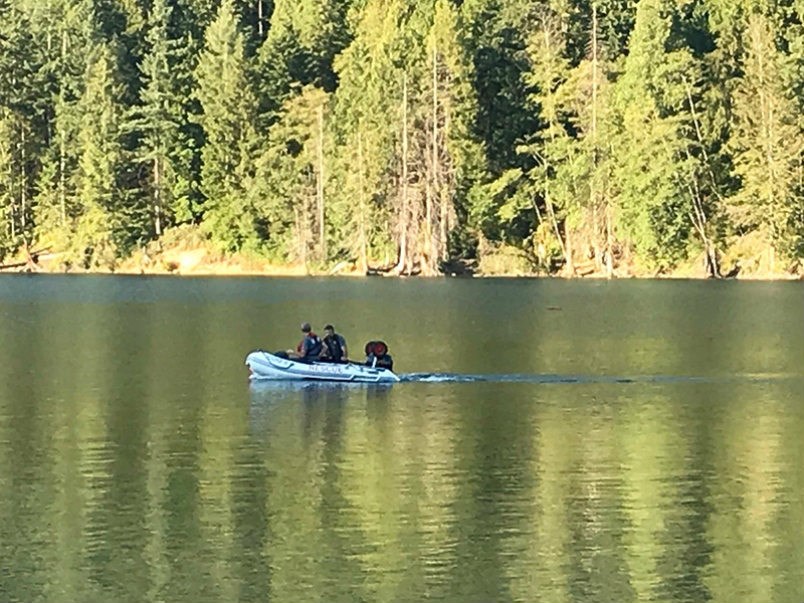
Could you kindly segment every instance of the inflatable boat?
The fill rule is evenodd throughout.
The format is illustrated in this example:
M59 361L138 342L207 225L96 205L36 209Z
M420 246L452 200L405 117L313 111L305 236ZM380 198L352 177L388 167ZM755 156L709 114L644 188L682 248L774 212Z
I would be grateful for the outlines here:
M257 350L248 354L244 362L249 367L249 380L308 380L365 383L391 383L400 381L399 377L389 368L384 368L371 361L367 364L350 363L337 363L317 362L307 363L288 358L284 358L262 350Z

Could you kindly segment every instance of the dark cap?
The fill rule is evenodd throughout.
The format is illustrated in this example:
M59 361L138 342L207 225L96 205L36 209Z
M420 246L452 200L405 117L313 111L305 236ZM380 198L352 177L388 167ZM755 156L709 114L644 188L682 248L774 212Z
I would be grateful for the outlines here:
M335 330L333 326L334 325L328 324L324 327L324 330L328 330L333 331Z
M309 332L312 330L310 323L309 323L306 322L301 324L301 328L302 332L308 333Z

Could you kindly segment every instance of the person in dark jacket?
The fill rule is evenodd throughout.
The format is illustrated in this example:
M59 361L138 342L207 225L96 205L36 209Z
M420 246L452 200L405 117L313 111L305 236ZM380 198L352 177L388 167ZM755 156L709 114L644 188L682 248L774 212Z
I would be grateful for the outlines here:
M331 362L343 363L348 362L348 350L347 343L344 337L336 333L334 328L330 323L324 327L325 336L323 340L323 350L321 359Z
M296 351L291 357L295 359L310 362L318 360L323 348L323 344L321 340L312 330L310 323L305 322L301 325L301 329L304 334L304 336L297 346Z

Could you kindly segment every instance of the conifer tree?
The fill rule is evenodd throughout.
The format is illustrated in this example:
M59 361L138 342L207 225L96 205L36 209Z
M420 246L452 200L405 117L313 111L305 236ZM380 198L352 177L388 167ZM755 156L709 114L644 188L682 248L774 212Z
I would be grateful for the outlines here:
M224 249L237 250L254 236L252 216L245 206L248 183L253 176L255 147L255 132L254 115L256 103L251 87L245 53L243 36L238 27L232 0L223 0L217 15L206 31L205 44L196 72L198 85L196 93L202 112L198 119L204 130L205 143L202 152L201 188L206 198L204 205L204 224L213 241Z
M16 225L14 213L18 203L18 176L15 172L17 139L17 126L14 114L7 107L0 107L0 210L2 210L2 222L0 222L0 261L17 247L19 242L15 232Z
M777 49L769 20L760 13L749 15L744 39L745 53L743 72L735 96L736 128L730 143L734 151L735 170L741 181L740 189L729 200L729 213L740 232L757 232L782 258L789 258L801 251L801 245L804 238L804 216L802 210L801 164L804 148L797 108L789 95L791 88L784 78L785 59Z
M369 269L369 256L382 258L383 265L397 253L392 214L392 207L398 193L398 182L393 174L395 159L401 145L399 108L404 78L403 72L395 61L395 47L398 35L397 20L401 18L404 5L399 2L389 3L370 1L362 7L355 6L351 14L355 39L334 62L340 84L334 97L334 118L330 121L336 146L333 161L333 182L330 206L330 222L335 240L336 256L341 253L350 259L356 259L364 270Z
M184 127L187 120L186 108L180 94L180 82L177 76L181 67L178 62L182 55L176 40L169 37L169 28L172 10L165 0L155 0L148 21L150 28L146 37L149 52L143 61L142 70L145 84L141 94L142 104L134 124L141 136L140 159L148 165L147 191L150 198L150 213L155 235L159 238L165 228L173 224L191 220L193 216L192 206L194 185L192 172L193 142Z
M527 169L532 163L516 151L517 143L538 128L538 117L529 107L528 96L533 92L522 78L528 67L526 47L532 31L532 14L535 4L529 0L466 0L461 7L467 50L472 55L473 71L473 84L478 104L478 114L475 130L486 150L486 161L491 174L496 177L510 169Z
M612 145L613 171L612 193L618 210L621 233L648 265L661 269L672 266L685 256L693 226L689 209L690 198L685 183L690 169L682 163L689 157L686 149L689 141L681 130L683 117L679 114L687 106L688 90L686 82L697 81L695 74L701 70L681 41L673 38L673 4L666 0L641 0L637 11L635 27L630 40L630 52L614 91Z
M599 270L605 260L610 271L610 254L607 235L610 231L609 214L604 195L607 154L601 133L604 120L607 66L601 59L602 49L597 36L597 13L593 4L591 21L592 33L589 56L573 68L569 57L567 36L559 14L546 10L539 18L540 24L528 47L532 67L525 79L539 92L533 96L545 126L538 134L536 141L519 149L536 157L536 167L527 173L544 208L544 213L537 211L538 225L533 243L542 262L549 262L550 249L559 248L568 273L573 273L575 251L583 246L591 249ZM520 211L527 207L527 200L521 200Z
M120 102L125 91L119 80L113 51L106 43L98 42L90 51L85 76L85 89L77 105L77 111L80 117L76 146L78 154L78 164L75 176L76 196L80 208L72 244L73 257L87 266L112 265L129 242L127 232L133 222L135 208L128 204L129 199L122 188L124 152L122 141L123 108Z
M383 267L406 273L437 274L454 259L506 242L544 268L594 260L595 268L612 272L620 258L656 270L703 257L710 275L718 275L720 258L764 248L790 268L804 253L804 212L801 199L804 91L804 5L801 1L709 0L432 0L0 0L0 256L29 247L68 251L80 264L109 264L177 224L198 221L221 249L253 251L318 265L349 260L366 270Z
M345 48L352 37L346 17L352 0L277 0L272 8L270 27L258 55L258 67L260 75L260 113L264 123L269 124L277 117L279 109L294 91L298 91L310 83L331 93L336 87L336 80L333 64L334 57Z
M262 244L275 256L305 265L313 263L323 264L327 258L327 212L326 181L328 170L324 158L328 97L323 90L310 86L285 103L280 118L270 131L267 147L258 162L257 177L250 195L261 230Z
M39 158L44 142L44 116L41 111L42 99L38 97L36 78L40 62L30 29L30 20L27 13L15 4L9 4L0 14L0 122L2 120L0 146L6 164L0 172L4 219L2 225L5 235L0 243L0 253L11 252L22 246L28 246L34 237L33 207L34 187L39 166Z
M80 129L78 103L84 89L87 58L91 53L93 31L87 24L93 21L91 6L86 2L72 2L68 0L60 0L47 5L48 11L43 15L42 26L45 31L46 49L46 58L44 62L44 77L49 83L45 86L52 89L52 104L48 127L48 147L42 158L43 165L38 184L36 219L39 239L47 246L53 245L61 249L67 247L72 236L73 220L79 215L81 210L75 191L75 182L73 175L78 171L78 151L77 136Z
M422 245L422 271L429 274L436 274L442 269L442 265L451 259L452 252L465 253L466 249L451 249L450 242L456 240L457 229L465 229L469 211L468 195L473 186L483 181L482 147L475 139L473 129L478 113L477 100L471 84L473 72L465 41L461 37L462 23L458 12L447 0L438 0L435 4L431 28L428 36L426 65L428 74L423 95L420 99L423 131L418 132L425 152L423 160L425 189L424 230Z

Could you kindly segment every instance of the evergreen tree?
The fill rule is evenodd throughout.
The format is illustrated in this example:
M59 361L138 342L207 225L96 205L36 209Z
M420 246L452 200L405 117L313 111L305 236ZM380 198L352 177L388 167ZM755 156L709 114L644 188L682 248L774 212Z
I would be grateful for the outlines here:
M425 174L422 180L426 182L423 238L422 245L422 271L436 275L454 254L473 255L474 251L461 242L466 240L467 220L471 209L468 198L473 186L481 183L485 176L482 147L475 138L473 130L478 114L477 98L471 84L473 72L466 44L461 35L462 23L458 12L447 0L437 0L427 43L427 78L423 95L420 99L423 130L419 133L425 153L423 162Z
M777 50L769 19L755 12L748 19L745 38L744 72L735 95L735 114L737 122L731 145L735 153L735 170L740 179L741 187L729 200L729 213L741 233L756 232L786 259L801 252L804 233L804 217L802 207L801 171L802 161L802 134L796 105L789 96L790 86L784 79L785 57Z
M2 224L0 224L0 262L10 252L14 251L19 243L16 228L15 210L18 206L19 194L19 178L14 166L18 164L17 153L17 134L19 129L15 115L7 107L0 107L0 209L2 209Z
M34 232L33 211L34 187L39 167L39 156L44 143L44 116L37 88L37 76L40 60L31 34L30 20L26 12L15 5L6 5L0 16L0 121L2 121L0 145L6 164L2 171L0 187L2 191L5 235L0 243L0 254L11 252L22 246L28 246L33 238Z
M278 110L294 91L310 83L331 93L336 87L336 78L333 63L334 57L346 47L351 38L347 17L351 0L277 0L272 11L269 30L258 56L260 79L261 114L265 123L270 124L276 118Z
M529 46L532 68L525 78L539 92L533 96L545 125L534 142L520 148L537 159L537 166L527 174L544 206L544 215L537 209L538 226L533 238L534 251L541 263L548 265L556 248L560 251L568 273L573 273L575 252L585 247L591 250L599 270L604 263L611 274L611 212L606 195L608 164L608 152L603 131L607 106L609 66L601 58L604 54L597 32L597 12L593 4L591 19L592 32L589 56L572 69L567 48L568 42L559 14L545 12L540 19L540 25ZM527 208L527 200L519 200L518 212Z
M751 253L759 245L792 262L804 253L801 174L804 119L804 2L739 0L438 0L431 2L387 0L0 0L0 257L32 246L64 250L83 265L109 264L176 224L199 221L218 247L233 251L245 249L320 265L345 260L406 273L436 274L454 258L468 258L499 242L513 245L546 268L594 259L595 269L612 271L620 260L660 270L703 255L709 274L718 275L721 252Z
M57 2L49 3L40 23L45 32L46 56L43 67L43 78L47 82L44 87L52 90L50 114L48 126L48 147L42 157L43 166L38 183L38 192L36 200L36 220L39 239L46 245L54 245L60 249L67 247L72 236L73 220L82 212L75 191L74 175L78 169L77 137L80 129L78 103L84 89L87 58L91 53L93 31L87 24L92 22L93 14L88 3L62 0Z
M80 209L72 242L73 257L87 266L113 265L120 254L131 242L128 228L137 223L136 206L131 206L122 183L124 152L122 141L123 109L121 102L124 90L115 69L114 53L109 46L101 42L91 50L85 76L85 88L77 107L80 118L76 145L78 153L78 167L75 177L77 199Z
M326 209L325 184L328 170L324 161L325 132L328 98L323 90L308 86L297 96L286 102L280 118L271 130L266 150L258 161L257 176L250 198L253 204L255 220L262 243L272 256L307 265L314 261L321 264L327 259Z
M205 142L202 152L202 191L206 198L204 206L204 225L215 243L227 250L238 250L254 237L253 221L245 206L248 183L253 176L255 147L255 131L254 116L256 102L250 86L243 36L238 27L232 0L223 0L216 18L207 29L204 48L196 72L198 87L196 93L203 111L198 119L204 130Z
M478 101L476 133L485 146L487 166L494 177L499 176L506 170L518 168L527 169L532 164L529 160L516 152L516 144L538 128L538 116L529 108L528 97L533 91L522 77L528 68L528 59L525 49L532 30L534 3L529 0L466 0L462 6L467 47L472 56L474 77L473 82Z
M628 54L628 38L633 28L638 0L549 0L548 7L537 12L537 19L551 13L558 20L560 30L564 34L566 47L565 53L570 65L574 67L587 58L594 33L601 48L606 49L605 58L611 61ZM593 27L593 13L595 22Z
M685 183L689 176L690 167L684 163L691 156L688 152L689 139L684 133L684 112L688 104L689 82L697 82L700 68L682 40L675 38L672 26L674 17L672 3L665 0L641 0L637 12L635 28L630 41L630 52L614 92L612 148L613 168L613 192L618 209L620 232L647 264L661 269L672 266L685 257L693 227L690 217L690 196Z
M187 120L186 110L180 92L181 87L177 75L181 68L178 61L182 56L177 41L169 37L169 27L172 10L164 0L154 0L149 20L149 31L146 38L150 51L143 60L142 68L145 84L142 93L142 103L135 125L141 137L140 159L148 165L149 178L146 186L151 202L151 218L155 235L160 236L165 228L177 223L190 221L193 217L194 177L192 169L193 141L184 127Z
M393 173L397 155L401 147L400 108L405 77L399 66L396 46L399 33L397 23L406 7L400 2L390 3L370 1L362 7L354 6L351 19L354 23L355 39L336 60L335 65L340 83L334 97L334 117L331 122L336 145L333 159L332 190L329 215L335 241L335 254L358 260L362 270L369 270L369 257L381 257L386 265L387 259L397 253L392 211L398 191L398 181Z

